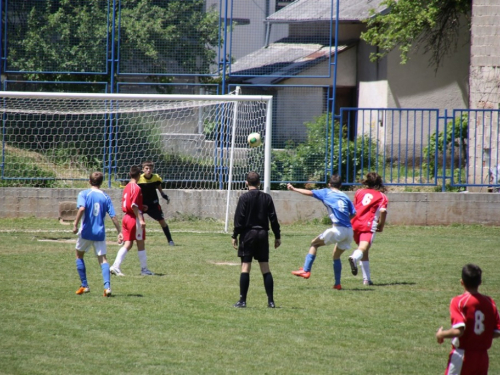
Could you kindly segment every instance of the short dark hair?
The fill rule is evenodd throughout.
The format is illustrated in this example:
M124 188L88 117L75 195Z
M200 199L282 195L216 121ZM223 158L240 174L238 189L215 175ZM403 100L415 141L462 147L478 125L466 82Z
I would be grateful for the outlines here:
M339 189L342 185L341 177L337 174L333 174L330 178L328 185L331 187Z
M482 271L480 267L474 264L467 264L463 267L462 272L462 280L466 288L478 288L482 281Z
M361 183L369 188L383 192L386 190L384 185L383 184L382 178L378 173L374 172L368 172L365 179L361 181Z
M103 179L104 177L102 172L92 172L90 175L89 179L91 186L95 186L99 187L102 185Z
M146 161L142 163L142 168L147 167L145 166L152 168L154 168L154 163L151 161Z
M141 168L138 166L132 166L129 173L130 177L134 179L138 179L140 176L141 172Z
M246 180L249 186L256 187L258 187L260 184L260 175L256 172L252 171L248 173L246 177Z

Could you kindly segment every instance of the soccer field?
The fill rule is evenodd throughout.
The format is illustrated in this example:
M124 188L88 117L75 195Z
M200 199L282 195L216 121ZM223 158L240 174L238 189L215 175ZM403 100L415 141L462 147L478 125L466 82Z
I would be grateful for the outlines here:
M223 234L220 223L193 221L175 221L170 224L176 247L169 247L159 226L152 220L147 221L148 266L157 276L141 277L136 247L127 257L121 268L127 277L112 277L113 298L103 298L100 269L93 253L85 256L91 294L74 295L80 284L75 265L74 236L68 227L51 220L23 219L9 220L1 219L0 227L0 374L359 374L443 374L451 342L439 346L433 336L439 326L450 327L448 306L452 297L463 292L459 282L462 265L472 262L483 268L483 284L479 291L500 301L500 258L498 254L499 227L472 226L430 227L404 227L388 226L377 237L371 251L372 287L362 286L362 275L352 276L345 253L343 257L342 291L333 290L332 247L320 247L310 280L293 277L289 272L302 266L310 240L327 227L319 223L282 226L282 247L271 251L270 267L274 277L276 309L269 309L258 264L254 263L246 309L232 308L239 295L239 261L228 234ZM500 374L500 342L494 342L490 352L490 374ZM109 244L108 259L113 262L119 245ZM115 232L108 231L108 241L115 238Z

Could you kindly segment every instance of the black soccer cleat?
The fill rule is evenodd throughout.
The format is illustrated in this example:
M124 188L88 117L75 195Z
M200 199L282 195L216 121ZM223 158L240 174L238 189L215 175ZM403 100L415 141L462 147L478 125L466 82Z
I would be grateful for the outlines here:
M275 308L275 304L274 301L270 301L269 303L268 301L268 308Z
M244 301L239 301L233 305L233 307L240 308L246 308L246 302Z
M351 269L352 274L355 276L358 274L358 268L356 264L356 260L354 258L350 257L348 258Z

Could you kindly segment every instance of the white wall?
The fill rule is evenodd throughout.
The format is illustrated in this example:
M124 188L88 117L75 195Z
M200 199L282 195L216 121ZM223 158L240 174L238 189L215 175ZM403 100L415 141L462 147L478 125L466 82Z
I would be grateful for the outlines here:
M330 62L328 60L316 65L309 69L300 73L296 78L290 78L283 82L283 84L290 85L300 84L333 86L333 65L329 68L329 64L333 64L334 61L334 56L333 55ZM355 46L339 53L337 61L337 86L346 87L356 87L356 61L357 55ZM308 78L305 80L302 76L323 76L316 78ZM331 67L331 76L328 76L329 72Z
M285 140L304 141L307 135L304 123L312 121L316 117L321 115L324 111L325 92L322 88L312 87L301 87L299 88L282 86L282 88L277 88L276 93L277 99L277 113L273 136L276 139Z

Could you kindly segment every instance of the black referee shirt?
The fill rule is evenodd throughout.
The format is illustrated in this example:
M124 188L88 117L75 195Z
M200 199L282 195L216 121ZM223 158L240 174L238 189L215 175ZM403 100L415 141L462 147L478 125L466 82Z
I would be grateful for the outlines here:
M252 189L240 196L237 206L234 218L234 229L232 238L237 238L238 235L253 228L261 228L269 231L269 222L271 223L271 227L275 237L275 239L280 239L280 227L272 198L271 196L257 189Z

